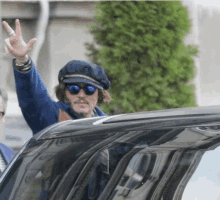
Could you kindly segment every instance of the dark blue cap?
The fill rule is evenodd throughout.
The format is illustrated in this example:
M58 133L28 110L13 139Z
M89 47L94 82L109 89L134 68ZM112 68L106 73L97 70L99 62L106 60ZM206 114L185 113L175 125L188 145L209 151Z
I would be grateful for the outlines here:
M109 89L110 85L111 85L105 72L103 68L100 66L96 64L85 61L79 60L72 60L67 63L60 71L58 77L59 82L63 82L67 84L83 82L84 83L90 84L100 89L105 89L105 90Z

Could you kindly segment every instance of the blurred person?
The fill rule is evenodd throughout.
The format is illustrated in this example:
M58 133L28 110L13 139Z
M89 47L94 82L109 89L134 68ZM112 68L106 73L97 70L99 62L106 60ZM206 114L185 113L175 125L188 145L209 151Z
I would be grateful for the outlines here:
M9 36L5 41L6 43L6 51L15 57L13 60L13 64L16 86L16 90L20 106L24 117L29 126L32 130L34 134L40 131L46 127L57 122L73 119L86 118L88 117L103 116L107 115L97 106L97 103L108 102L109 104L111 97L107 91L110 86L110 82L107 77L103 68L93 63L80 60L71 60L61 69L58 76L59 84L54 90L59 101L57 102L53 101L50 97L36 67L31 59L28 55L29 50L30 51L37 39L33 38L26 44L23 39L20 23L18 19L15 20L15 31L9 26L7 22L3 21L3 25Z
M14 155L14 151L10 148L5 145L0 141L0 174L2 173L7 165L11 160ZM4 116L5 116L7 104L8 98L7 91L0 87L0 137L2 141L4 137L3 128Z

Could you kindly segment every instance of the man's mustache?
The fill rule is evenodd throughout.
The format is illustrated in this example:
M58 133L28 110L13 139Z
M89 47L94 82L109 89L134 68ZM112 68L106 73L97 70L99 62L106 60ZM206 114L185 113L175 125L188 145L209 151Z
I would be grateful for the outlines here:
M75 102L74 103L74 104L83 103L88 104L88 103L85 99L84 97L79 97L79 99Z

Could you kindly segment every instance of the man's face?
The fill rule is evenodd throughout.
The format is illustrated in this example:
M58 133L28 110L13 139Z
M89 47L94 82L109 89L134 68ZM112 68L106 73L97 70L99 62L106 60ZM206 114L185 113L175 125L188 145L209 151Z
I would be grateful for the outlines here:
M85 91L81 89L79 93L75 95L71 94L67 88L66 93L66 95L70 102L71 102L72 108L74 111L82 117L92 117L92 112L94 108L97 104L98 98L98 89L96 89L95 93L92 95L87 95L83 92ZM76 83L81 87L83 87L87 84L83 83Z

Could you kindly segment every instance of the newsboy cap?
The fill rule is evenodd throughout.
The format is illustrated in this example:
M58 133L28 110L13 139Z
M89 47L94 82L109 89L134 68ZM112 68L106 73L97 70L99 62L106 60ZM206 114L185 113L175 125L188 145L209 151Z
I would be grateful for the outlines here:
M105 89L105 90L109 89L110 85L111 85L105 72L103 68L100 66L96 64L85 61L79 60L70 60L59 72L58 78L59 82L63 82L67 84L83 82L84 83L90 84L100 89Z

